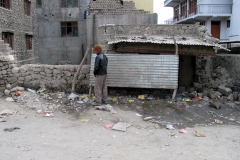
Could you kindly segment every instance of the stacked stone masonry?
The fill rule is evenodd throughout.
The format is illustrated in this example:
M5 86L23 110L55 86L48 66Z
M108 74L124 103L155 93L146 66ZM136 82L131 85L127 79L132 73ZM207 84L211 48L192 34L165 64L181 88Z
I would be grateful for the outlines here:
M39 89L41 85L45 85L48 90L55 91L60 91L71 92L71 86L74 74L79 66L77 65L43 65L27 64L20 67L16 66L15 62L0 62L0 91L3 92L6 88L6 86L10 84L12 88L17 86L34 89ZM76 92L84 92L88 89L89 83L89 78L90 66L84 65L80 73L77 78L76 87Z
M97 1L93 1L88 7L88 10L90 13L96 11L96 10L103 14L147 14L150 12L142 10L137 10L133 1L124 1L122 5L119 0L95 0Z
M30 16L24 14L24 1L22 0L12 0L10 9L5 9L7 8L0 7L0 41L2 38L2 33L5 32L13 34L13 50L15 50L16 58L17 62L22 64L31 63L37 63L38 61L38 49L37 45L38 41L37 38L36 7L36 1L31 1L31 7ZM32 36L32 49L27 51L26 47L26 35L28 35Z

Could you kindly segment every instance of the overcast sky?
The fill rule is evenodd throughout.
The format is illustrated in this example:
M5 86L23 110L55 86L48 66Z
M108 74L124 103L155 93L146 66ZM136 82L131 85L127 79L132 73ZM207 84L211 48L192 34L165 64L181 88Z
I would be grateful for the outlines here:
M154 13L158 13L158 23L160 24L164 23L165 20L173 17L173 12L172 7L164 7L164 0L154 0Z

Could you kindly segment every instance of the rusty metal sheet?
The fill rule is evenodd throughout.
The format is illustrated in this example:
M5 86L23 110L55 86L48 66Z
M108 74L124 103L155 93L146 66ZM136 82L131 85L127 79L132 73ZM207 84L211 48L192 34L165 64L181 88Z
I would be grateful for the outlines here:
M178 86L178 81L179 59L179 55L152 55L130 54L105 54L108 58L109 63L108 64L108 68L107 85L111 87L119 87L142 88L155 88L172 89L176 89ZM96 55L92 53L91 62L90 85L94 86L95 82L95 78L93 74L94 63Z

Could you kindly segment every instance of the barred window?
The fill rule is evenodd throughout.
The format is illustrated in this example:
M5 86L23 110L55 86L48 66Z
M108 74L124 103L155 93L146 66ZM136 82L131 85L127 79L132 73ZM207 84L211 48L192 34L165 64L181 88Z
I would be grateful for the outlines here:
M28 50L32 50L32 36L28 35L26 35L26 49Z
M61 7L64 8L71 8L78 7L78 0L61 0Z
M61 36L64 37L77 37L78 35L78 22L61 22Z
M10 46L13 50L13 42L14 38L13 40L14 36L13 33L6 32L2 32L2 41L3 39L5 44L6 43L10 44Z
M37 8L42 8L42 0L37 0Z
M31 9L31 2L28 0L24 0L24 9L25 15L31 16L30 15Z
M10 9L10 0L0 0L0 7L4 7L5 8Z

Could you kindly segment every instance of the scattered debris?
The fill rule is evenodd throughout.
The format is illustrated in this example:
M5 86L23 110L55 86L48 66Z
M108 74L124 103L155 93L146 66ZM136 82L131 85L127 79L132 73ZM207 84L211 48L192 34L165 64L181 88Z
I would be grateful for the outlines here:
M13 110L7 109L6 109L2 111L1 110L0 115L11 115L16 113L18 112Z
M145 95L140 95L139 94L138 99L143 100L145 100Z
M134 100L130 99L132 100L128 100L129 103L134 103Z
M40 114L42 111L43 110L37 110L36 113Z
M115 97L111 98L112 103L113 102L115 102L119 99L116 97Z
M223 124L223 121L217 119L216 118L214 122L218 124Z
M126 131L128 127L133 126L131 124L122 122L119 122L113 126L112 129L114 130L121 131L125 132Z
M186 134L188 133L188 130L184 129L182 129L178 131L181 133Z
M36 93L36 91L32 89L28 88L27 87L27 91L34 93Z
M174 125L168 124L166 125L166 129L173 130L174 130L176 129L172 126Z
M136 113L136 116L142 117L140 116L143 116L138 113Z
M108 128L106 129L111 128L115 125L110 124L106 124L105 123L104 128Z
M14 94L17 96L19 96L23 94L25 92L19 91L18 91Z
M153 117L146 117L145 116L144 121L148 121L153 119Z
M80 122L82 123L90 121L87 119L81 119Z
M117 112L117 111L113 109L113 107L109 104L105 105L99 106L95 106L95 108L101 110L105 110L110 111L110 114L116 114Z
M206 135L201 133L202 132L196 131L195 132L195 136L198 137L206 137Z
M10 102L14 102L14 99L11 97L9 97L5 99L7 100L5 101Z
M68 97L69 100L74 100L77 96L78 98L78 95L73 93L71 93Z
M12 132L12 131L20 129L19 127L14 127L10 128L5 128L4 131L7 132Z

